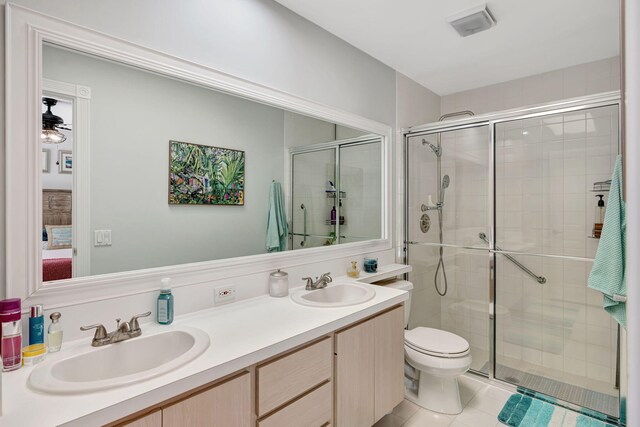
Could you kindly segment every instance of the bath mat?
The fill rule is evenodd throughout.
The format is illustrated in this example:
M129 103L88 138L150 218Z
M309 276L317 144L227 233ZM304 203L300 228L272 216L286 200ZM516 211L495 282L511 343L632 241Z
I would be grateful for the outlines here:
M498 420L503 424L512 427L613 427L612 425L595 419L590 417L557 407L550 403L534 398L520 394L513 394L507 401L498 416Z
M496 364L496 378L507 379L511 382L520 387L524 387L563 400L577 404L583 407L597 411L615 418L619 417L619 409L618 398L615 396L587 389L577 386L515 369L500 364ZM480 371L487 373L490 365L487 362Z

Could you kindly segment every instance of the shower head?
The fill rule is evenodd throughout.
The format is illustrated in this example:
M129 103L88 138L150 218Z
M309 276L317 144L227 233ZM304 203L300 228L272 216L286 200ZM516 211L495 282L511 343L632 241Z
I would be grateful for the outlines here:
M424 139L422 139L422 144L424 145L428 145L436 155L437 157L441 157L442 153L442 148L431 143Z
M450 178L449 175L444 175L443 179L442 180L442 188L443 190L449 187L450 182Z
M450 176L445 174L442 179L441 187L439 195L439 202L443 203L444 199L445 189L449 187L450 181Z

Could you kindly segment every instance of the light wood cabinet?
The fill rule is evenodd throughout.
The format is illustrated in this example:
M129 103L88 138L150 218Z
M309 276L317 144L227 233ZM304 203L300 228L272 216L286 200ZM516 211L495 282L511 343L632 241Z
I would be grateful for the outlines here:
M374 318L372 321L374 325L374 359L375 363L374 376L374 386L375 414L374 421L376 422L389 412L404 399L404 313L403 308L399 307Z
M257 412L258 418L262 416L331 378L333 353L331 339L328 337L320 341L286 355L256 368L257 388Z
M249 372L239 376L164 408L162 412L163 419L162 427L249 427L251 423L251 381Z
M162 427L162 411L163 410L159 409L149 414L132 421L127 422L120 425L119 427Z
M258 427L281 427L285 426L312 427L323 426L330 423L332 419L332 383L328 382L319 387L280 410L262 420L258 421Z
M404 392L403 378L404 350L404 320L403 307L399 307L335 334L336 368L335 386L336 400L336 427L370 427L403 400Z
M374 325L372 321L367 321L335 334L336 356L336 375L335 379L336 389L336 426L353 427L369 427L374 424L374 397L373 393L374 383Z

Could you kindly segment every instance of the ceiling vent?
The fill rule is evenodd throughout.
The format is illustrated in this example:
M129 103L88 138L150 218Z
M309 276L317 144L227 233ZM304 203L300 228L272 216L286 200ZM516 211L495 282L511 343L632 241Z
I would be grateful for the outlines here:
M487 30L496 25L496 22L485 3L476 7L464 11L449 17L448 21L458 33L460 36L465 37Z

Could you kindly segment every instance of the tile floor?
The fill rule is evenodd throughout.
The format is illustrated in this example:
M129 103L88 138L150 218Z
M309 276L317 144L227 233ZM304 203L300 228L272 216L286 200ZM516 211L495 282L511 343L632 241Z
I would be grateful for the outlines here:
M387 415L373 426L376 427L505 427L498 421L497 417L503 406L513 392L491 384L486 380L467 374L460 378L461 397L463 406L463 412L457 415L446 415L433 412L422 408L409 401L405 400L396 407L393 412ZM575 426L575 413L561 408L556 408L556 411L567 411L563 425L571 425L571 420Z

